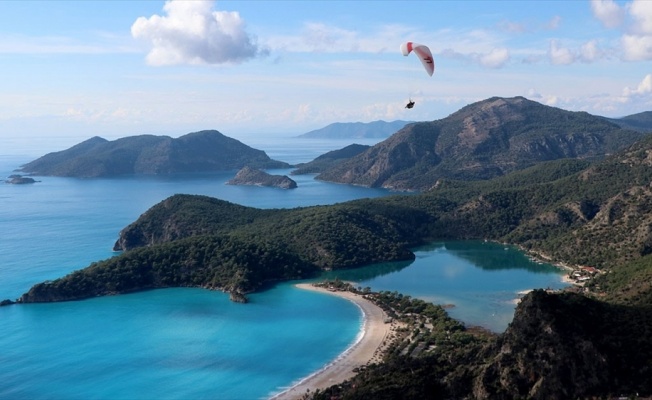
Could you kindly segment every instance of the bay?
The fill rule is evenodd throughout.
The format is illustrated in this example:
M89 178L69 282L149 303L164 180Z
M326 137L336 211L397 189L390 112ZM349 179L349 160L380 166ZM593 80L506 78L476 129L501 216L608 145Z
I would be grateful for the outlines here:
M210 398L247 399L267 398L327 364L355 341L362 323L360 312L353 304L338 298L294 289L291 283L283 283L251 296L251 302L245 305L230 302L226 294L198 289L166 289L66 303L23 305L0 308L0 398L23 399L120 399ZM116 254L111 250L120 230L156 203L176 193L208 195L243 205L262 208L288 208L332 203L390 195L388 191L314 181L314 175L291 176L299 184L296 190L224 185L236 171L222 173L84 180L52 177L34 177L40 181L32 185L0 185L0 299L18 297L35 283L56 278ZM431 301L455 304L450 314L469 324L482 324L497 331L503 330L511 318L518 291L559 281L560 271L550 266L543 272L515 249L504 250L502 246L450 242L417 249L414 263L376 265L349 272L352 279L375 290L395 290ZM242 142L265 151L273 158L294 164L309 161L326 152L344 147L352 142L252 135ZM45 149L46 140L20 138L0 144L0 176L9 176L13 169L59 147ZM502 260L502 274L473 279L469 274L487 269L482 260L495 257ZM499 315L490 322L475 317L483 314ZM275 174L289 174L290 169L268 171ZM516 257L508 263L500 257ZM513 283L500 284L514 277ZM38 143L38 148L24 143Z

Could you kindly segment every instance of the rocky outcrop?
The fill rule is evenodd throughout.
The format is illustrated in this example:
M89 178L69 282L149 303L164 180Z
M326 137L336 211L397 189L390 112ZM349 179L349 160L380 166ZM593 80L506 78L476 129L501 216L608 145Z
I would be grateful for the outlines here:
M273 175L257 169L246 166L238 172L234 178L226 182L228 185L247 185L260 186L275 187L283 189L293 189L298 187L295 181L284 175Z
M652 390L652 366L652 345L639 335L643 332L633 328L647 329L651 328L652 314L649 308L620 307L597 301L575 294L549 294L542 290L536 290L524 297L516 310L513 321L505 332L489 350L490 358L480 370L473 387L473 399L512 399L516 398L539 399L603 398L616 397L623 394L648 393Z
M230 301L238 303L243 303L243 304L248 302L246 295L238 291L234 291L229 294Z

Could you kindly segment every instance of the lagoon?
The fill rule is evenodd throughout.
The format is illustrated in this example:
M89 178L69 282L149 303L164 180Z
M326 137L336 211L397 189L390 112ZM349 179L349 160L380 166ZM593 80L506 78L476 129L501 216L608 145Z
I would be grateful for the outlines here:
M348 301L294 289L291 283L281 283L251 296L248 305L232 303L224 293L184 288L159 290L66 303L24 305L0 307L0 398L25 399L57 398L76 399L220 398L241 399L267 398L330 362L356 339L361 325L360 311ZM36 283L55 278L116 254L111 249L119 231L153 205L176 193L202 194L244 205L263 208L289 208L392 195L389 191L318 182L310 175L293 177L300 186L296 190L224 185L236 172L158 177L132 177L91 180L43 177L35 185L0 185L0 299L18 297ZM480 242L445 242L417 249L414 263L386 263L338 273L339 278L352 280L376 290L394 290L434 302L456 305L448 311L463 322L502 331L511 319L519 290L560 285L561 271L551 266L534 263L516 249ZM285 138L259 138L249 145L267 151L270 157L292 163L309 161L322 153L351 144L343 141L316 141ZM12 154L0 145L0 174L6 178L14 168L41 155ZM287 174L291 170L273 170L274 174Z

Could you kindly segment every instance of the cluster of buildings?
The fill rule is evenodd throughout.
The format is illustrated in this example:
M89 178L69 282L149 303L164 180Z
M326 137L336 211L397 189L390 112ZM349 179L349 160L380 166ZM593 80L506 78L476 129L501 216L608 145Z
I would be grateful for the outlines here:
M589 281L596 275L601 272L597 268L590 266L581 266L571 271L568 275L569 279L573 283L580 286L584 285L588 281Z

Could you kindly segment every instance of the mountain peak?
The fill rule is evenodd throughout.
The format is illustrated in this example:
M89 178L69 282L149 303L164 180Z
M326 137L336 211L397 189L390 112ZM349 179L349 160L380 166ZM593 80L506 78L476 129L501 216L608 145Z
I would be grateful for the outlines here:
M444 119L407 125L394 135L357 156L320 174L319 179L344 183L401 190L425 190L431 188L441 178L464 180L488 179L528 167L540 162L564 158L590 158L601 157L627 147L642 137L644 133L623 129L602 117L594 116L585 112L574 112L544 105L520 96L511 98L494 97L468 105Z

